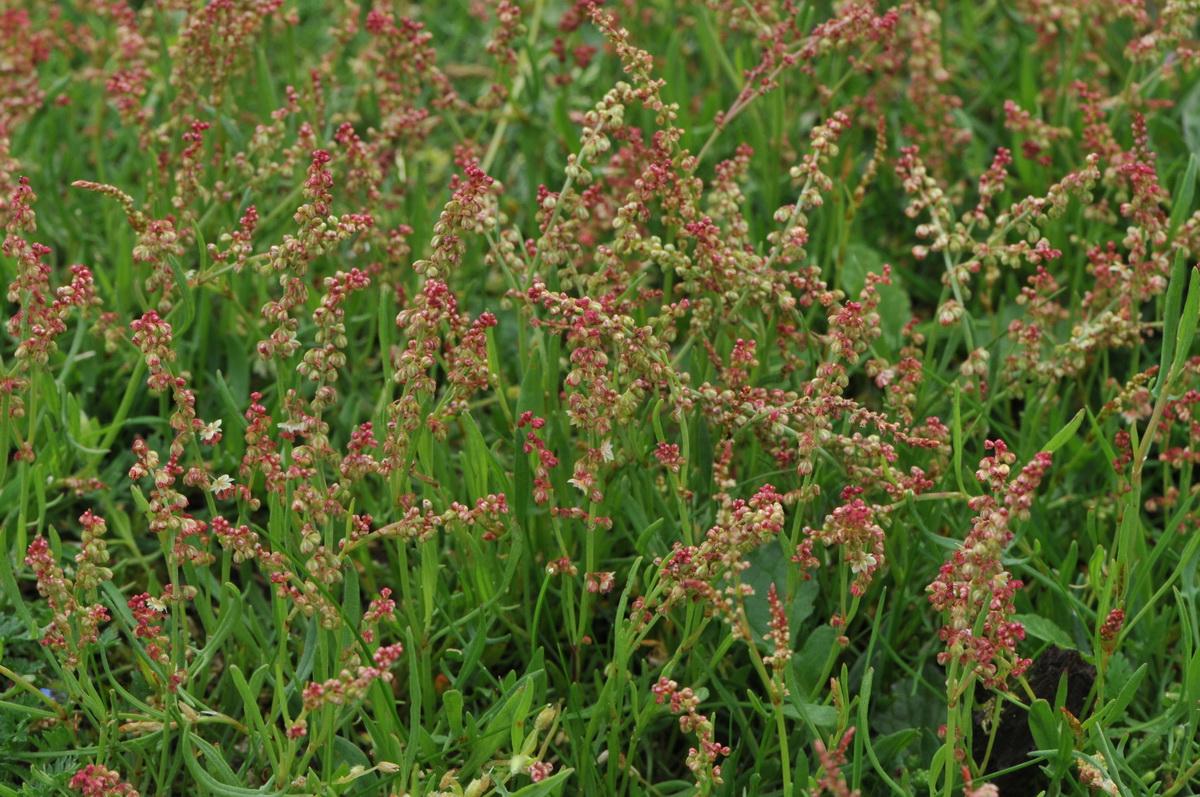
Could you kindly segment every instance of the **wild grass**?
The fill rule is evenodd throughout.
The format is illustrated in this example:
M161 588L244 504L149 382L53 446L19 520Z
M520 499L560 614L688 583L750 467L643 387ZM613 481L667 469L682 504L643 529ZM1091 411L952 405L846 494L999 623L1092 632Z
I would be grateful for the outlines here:
M1200 218L1194 203L1200 127L1196 8L1186 2L616 3L492 0L429 6L379 0L83 0L0 9L0 183L6 328L0 343L0 795L403 795L1194 794L1200 786L1200 661L1196 491Z

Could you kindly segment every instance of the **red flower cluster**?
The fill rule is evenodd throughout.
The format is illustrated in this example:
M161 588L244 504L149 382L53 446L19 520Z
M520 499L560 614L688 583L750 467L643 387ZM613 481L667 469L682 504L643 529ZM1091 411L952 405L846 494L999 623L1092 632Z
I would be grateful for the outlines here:
M1002 565L1002 555L1013 534L1009 527L1012 520L1028 518L1035 491L1051 463L1050 453L1040 452L1011 480L1010 469L1016 458L1001 440L986 442L995 455L983 459L975 477L994 494L974 497L968 503L976 513L972 528L963 545L941 569L939 577L927 588L934 607L946 613L947 621L938 635L948 647L938 658L943 664L954 660L967 668L965 676L978 675L986 686L1003 688L1009 674L1019 676L1031 662L1016 653L1017 642L1024 639L1025 629L1021 624L1010 619L1015 610L1012 604L1013 595L1023 586Z

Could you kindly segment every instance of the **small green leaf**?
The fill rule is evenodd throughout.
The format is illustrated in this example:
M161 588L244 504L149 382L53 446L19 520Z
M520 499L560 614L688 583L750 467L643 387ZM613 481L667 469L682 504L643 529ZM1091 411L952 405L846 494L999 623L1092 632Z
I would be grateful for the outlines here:
M650 523L645 524L643 529L638 537L635 550L640 551L646 551L654 535L662 528L666 521L662 516ZM635 524L635 528L642 524Z
M194 294L189 285L189 281L178 260L172 256L168 260L172 268L172 272L182 298L183 316L182 320L177 319L172 323L174 335L181 336L188 330L196 316L196 302Z
M192 677L207 667L241 618L242 606L241 592L231 583L227 582L224 586L225 597L221 602L221 618L217 628L208 639L204 647L196 657L189 668Z
M1028 716L1029 725L1037 749L1057 751L1059 746L1059 728L1057 719L1048 701L1044 699L1037 699L1031 704Z
M219 757L212 745L193 735L185 728L182 737L183 756L186 767L199 784L209 792L220 797L264 797L284 794L282 790L251 789L220 782L209 770L210 766L222 771L229 770L228 765L221 761L224 766L218 765L216 761ZM202 764L192 749L193 744L205 753L206 763Z
M1173 242L1177 231L1187 216L1193 212L1192 203L1195 187L1197 172L1197 155L1194 151L1189 157L1188 164L1185 173L1172 196L1172 209L1169 222L1168 233L1168 240Z
M573 769L564 769L540 782L528 785L511 794L511 797L549 797L549 795L560 793L565 785L567 780L574 771Z
M1085 729L1092 725L1101 723L1107 724L1121 717L1135 695L1137 690L1148 671L1148 664L1143 663L1127 681L1120 691L1118 696L1092 715L1083 725Z
M133 484L130 488L132 494L135 502L140 510L144 513L150 514L151 512L149 501L145 497L140 488Z
M450 689L442 694L443 704L449 724L450 735L454 741L463 736L463 725L462 721L463 709L463 697L461 691L454 689Z
M459 457L467 489L472 498L478 499L487 495L488 483L488 458L489 454L481 432L473 417L468 413L464 413L461 417L464 434L464 445Z
M1197 326L1197 318L1200 313L1200 268L1192 267L1189 281L1187 298L1179 322L1179 328L1175 353L1171 371L1172 378L1178 375L1185 361L1189 357Z
M1103 707L1106 701L1115 700L1129 681L1135 675L1135 670L1128 657L1119 651L1112 653L1105 670L1104 689L1104 694L1097 699L1097 710ZM1119 722L1120 717L1112 719Z
M1200 702L1200 649L1197 649L1188 663L1185 671L1184 690L1184 697L1185 703L1193 706Z
M517 725L518 720L522 720L527 716L533 697L532 690L533 678L531 674L521 679L519 683L508 684L507 680L500 685L505 696L500 703L489 712L491 716L481 734L471 737L471 753L462 770L469 772L474 771L495 754L507 740L513 740L515 749L520 746L523 736Z
M217 390L217 394L221 401L226 413L222 420L233 419L243 431L249 423L244 416L244 408L239 407L231 389L225 379L224 374L217 369L214 373L214 379Z
M1158 382L1160 388L1167 375L1168 370L1174 361L1174 357L1177 341L1183 291L1187 275L1187 262L1184 249L1177 252L1168 283L1164 308L1162 349Z
M919 735L919 731L915 727L885 735L873 741L872 746L880 762L885 765L889 764L903 752Z
M527 679L518 689L517 698L513 713L513 720L511 724L511 734L512 749L514 753L520 751L526 734L525 725L530 713L533 698L532 679Z
M240 668L235 664L231 664L229 668L234 685L242 701L244 714L246 721L257 736L266 744L270 738L258 703L257 696L261 687L261 682L259 678L257 687L248 683ZM265 675L268 668L264 663L254 675Z
M1081 409L1076 414L1071 421L1054 435L1044 448L1044 452L1051 453L1056 452L1072 438L1074 437L1086 413L1086 409Z

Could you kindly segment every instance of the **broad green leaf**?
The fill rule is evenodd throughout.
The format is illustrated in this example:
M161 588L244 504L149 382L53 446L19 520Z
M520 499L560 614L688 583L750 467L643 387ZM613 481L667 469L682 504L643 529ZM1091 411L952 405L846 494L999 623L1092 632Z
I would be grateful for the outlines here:
M754 592L745 598L746 614L756 642L763 647L770 647L763 637L770 629L770 615L768 598L770 586L775 583L780 600L786 600L788 573L791 566L790 557L786 555L779 540L775 540L750 553L745 559L751 564L741 575L742 583L751 587ZM796 594L784 605L791 631L795 634L803 622L813 613L818 587L816 580L800 581Z
M1051 620L1037 615L1013 615L1013 620L1022 624L1027 635L1039 640L1051 643L1061 648L1073 650L1077 648L1070 635Z
M911 301L908 290L904 287L902 276L893 268L891 285L879 284L876 289L880 298L879 311L883 343L893 355L903 346L902 329L913 317ZM857 300L868 273L882 274L885 256L874 248L859 242L853 242L847 245L841 276L841 286L850 300Z
M822 624L806 635L792 658L792 668L803 694L811 693L816 684L814 683L821 673L833 647L836 643L837 632L827 624ZM793 634L794 643L799 640Z
M1059 746L1059 725L1053 710L1048 701L1044 699L1037 699L1031 703L1028 715L1028 722L1036 747L1043 750L1057 750Z
M783 705L782 710L785 717L794 721L804 721L805 719L823 733L831 732L837 725L837 713L835 707L801 702L795 702Z

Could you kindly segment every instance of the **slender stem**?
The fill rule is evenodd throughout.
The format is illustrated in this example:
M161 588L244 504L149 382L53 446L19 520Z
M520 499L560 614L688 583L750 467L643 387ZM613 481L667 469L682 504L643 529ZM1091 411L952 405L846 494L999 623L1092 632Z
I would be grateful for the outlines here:
M10 679L16 686L27 691L49 706L62 720L67 720L67 714L62 705L21 676L0 664L0 674Z
M957 750L958 722L961 711L959 700L963 690L960 680L961 674L961 665L956 661L952 661L947 677L948 696L946 734L943 748L946 752L945 759L945 770L944 797L952 797L958 760L955 754Z
M775 716L780 748L780 755L782 767L783 789L784 797L792 797L794 790L791 774L791 759L784 714L781 705L775 709Z
M530 28L526 37L526 48L521 52L517 75L514 81L505 106L505 112L501 114L487 151L480 167L485 173L489 171L504 139L509 120L515 108L516 101L524 90L526 79L532 67L530 54L536 42L544 9L545 0L535 0L531 16Z

